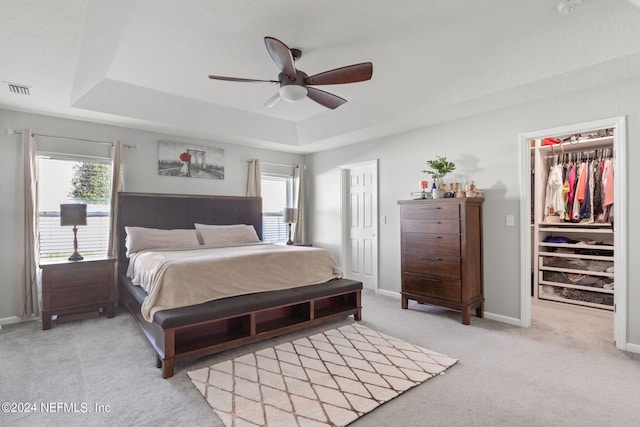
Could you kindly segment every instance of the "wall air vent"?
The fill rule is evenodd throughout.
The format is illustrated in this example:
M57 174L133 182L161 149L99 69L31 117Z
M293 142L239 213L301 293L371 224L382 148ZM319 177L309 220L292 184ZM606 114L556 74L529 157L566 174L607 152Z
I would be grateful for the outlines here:
M10 92L23 95L30 95L30 87L28 86L23 85L14 83L6 82L10 91Z

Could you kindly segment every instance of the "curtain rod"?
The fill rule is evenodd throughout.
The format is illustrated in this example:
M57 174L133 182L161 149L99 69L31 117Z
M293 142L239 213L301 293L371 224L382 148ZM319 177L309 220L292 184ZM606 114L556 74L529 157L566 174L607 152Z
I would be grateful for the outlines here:
M33 132L32 135L56 139L72 141L76 141L107 145L113 146L113 141L105 141L85 139L70 137L60 136L47 134L37 133ZM8 135L22 135L23 131L8 128L7 131ZM123 144L121 145L127 148L140 149L140 145L131 145Z
M277 166L288 167L297 168L300 166L298 165L290 164L276 163L260 161L260 163L264 165ZM246 160L243 162L249 163L252 161L250 160Z

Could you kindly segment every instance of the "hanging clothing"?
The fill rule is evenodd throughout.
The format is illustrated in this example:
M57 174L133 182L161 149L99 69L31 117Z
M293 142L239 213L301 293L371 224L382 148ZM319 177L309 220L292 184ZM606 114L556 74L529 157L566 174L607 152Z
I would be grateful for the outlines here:
M559 164L557 156L548 160L554 159L549 166L547 179L543 213L545 222L572 222L579 223L610 222L613 202L613 159L603 159L604 151L596 150L576 154L578 159L582 158L585 160L571 161L570 159L574 154L564 156L563 162Z
M551 166L547 182L545 205L545 222L549 216L557 216L564 212L565 207L563 195L562 193L563 185L562 164L556 163Z
M592 166L591 161L586 161L583 172L584 177L584 181L583 198L580 202L580 220L587 220L591 217L592 209L592 200L591 196L592 192L592 187L593 175L591 167Z
M599 159L594 161L593 169L594 173L593 203L593 216L596 221L599 219L603 212L602 206L603 202L602 191L602 177L601 166L603 160Z
M577 164L571 162L568 176L569 190L567 200L565 212L565 221L571 221L572 217L573 207L573 202L575 195L575 189L577 178Z
M586 167L586 162L582 162L580 165L579 174L580 174L577 187L577 193L576 198L581 204L584 200L586 191L587 178L588 174L585 169Z
M608 158L605 162L605 167L603 175L604 185L605 189L604 198L604 206L611 206L614 202L614 187L613 164L613 160Z
M580 163L577 167L576 182L576 188L574 192L574 197L572 201L572 207L571 222L580 222L580 200L579 196L580 188L584 180L584 163Z
M563 167L563 176L564 176L562 192L563 200L565 207L564 211L561 215L565 221L570 220L570 216L568 212L569 203L568 205L570 188L569 179L569 175L571 167L571 163L565 163Z

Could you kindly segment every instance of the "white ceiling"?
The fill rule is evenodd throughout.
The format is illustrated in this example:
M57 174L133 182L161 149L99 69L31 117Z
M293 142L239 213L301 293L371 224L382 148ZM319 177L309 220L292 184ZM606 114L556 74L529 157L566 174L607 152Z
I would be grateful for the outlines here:
M585 0L568 16L558 13L558 0L329 0L321 1L301 0L136 0L1 0L0 5L0 81L0 107L101 122L199 138L307 153L352 143L619 80L640 74L640 0ZM333 111L306 99L296 103L281 102L270 110L261 105L277 91L277 85L208 80L209 74L269 80L277 78L278 70L265 49L263 38L269 34L304 52L296 67L310 74L369 60L375 65L372 81L321 87L350 101ZM30 86L29 96L10 93L6 81Z

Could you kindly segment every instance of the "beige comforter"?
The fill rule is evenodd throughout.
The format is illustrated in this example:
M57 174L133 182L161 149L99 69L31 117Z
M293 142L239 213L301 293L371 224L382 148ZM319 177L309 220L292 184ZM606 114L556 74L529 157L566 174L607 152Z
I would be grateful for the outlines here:
M342 276L342 272L329 252L320 248L262 244L225 247L166 250L148 250L134 254L130 259L127 276L131 278L134 284L142 287L148 294L142 305L142 314L147 321L151 322L156 311L192 305L227 297L258 292L277 290L322 283Z

